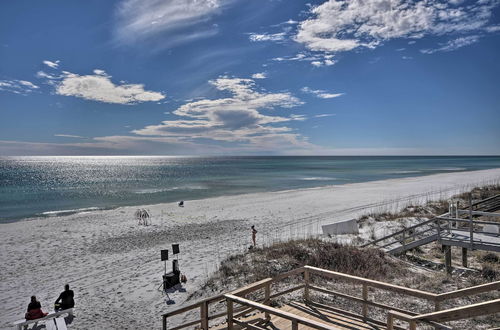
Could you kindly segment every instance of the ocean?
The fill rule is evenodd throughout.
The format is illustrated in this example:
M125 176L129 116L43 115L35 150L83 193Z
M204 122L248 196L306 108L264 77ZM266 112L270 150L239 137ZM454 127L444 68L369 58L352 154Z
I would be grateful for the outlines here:
M500 156L477 157L473 156L409 156L349 157L345 156L305 157L286 156L266 157L181 157L155 156L28 156L22 157L0 157L0 222L8 222L35 216L54 216L91 210L115 208L120 206L152 204L256 192L274 191L344 184L386 179L420 176L432 174L500 168Z

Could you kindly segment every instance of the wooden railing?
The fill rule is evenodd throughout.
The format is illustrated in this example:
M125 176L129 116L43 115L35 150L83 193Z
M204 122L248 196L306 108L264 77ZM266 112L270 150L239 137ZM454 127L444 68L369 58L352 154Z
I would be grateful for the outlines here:
M498 299L470 305L454 308L441 311L413 316L395 311L390 311L388 315L387 324L387 330L393 330L395 325L395 320L397 319L408 322L410 330L415 330L419 322L425 322L427 323L432 321L445 322L459 320L496 313L500 313L500 299Z
M169 330L175 330L184 328L195 325L199 325L201 329L208 329L209 320L213 320L227 315L227 311L222 312L210 315L209 310L210 305L222 302L227 298L223 295L219 295L198 302L194 304L180 308L162 315L163 330L167 330L167 322L168 318L190 311L198 309L200 314L200 318L171 328ZM303 289L305 285L300 285L272 294L270 290L271 286L271 283L277 282L294 275L300 275L304 273L304 268L299 268L280 275L274 278L268 278L238 289L230 293L237 295L245 295L263 288L265 291L265 298L257 302L269 303L270 300L289 293ZM250 312L256 309L253 307L241 307L233 310L234 318Z
M469 246L475 245L474 238L474 234L486 234L496 236L500 236L500 234L480 230L479 228L486 225L500 226L500 222L465 219L449 217L447 213L435 218L427 220L415 225L403 229L365 244L362 247L374 246L382 249L386 248L391 252L392 250L400 252L410 248L415 247L410 243L425 239L427 237L434 237L432 239L440 242L443 237L453 231L462 231L468 235ZM479 212L484 215L498 216L498 213ZM466 225L462 227L456 225L461 223ZM401 244L397 247L394 247L395 244ZM461 213L466 211L457 210ZM423 226L428 228L421 229ZM449 236L445 239L450 240Z
M366 321L385 326L385 322L367 317L370 307L380 308L387 311L387 326L394 324L394 320L397 319L409 322L410 328L418 322L425 323L441 329L449 329L449 327L438 322L448 322L452 310L440 311L441 304L445 301L482 293L500 290L500 281L440 294L428 292L346 274L309 266L305 266L273 278L269 278L256 282L223 295L216 296L163 315L163 329L167 330L167 318L188 311L196 309L200 309L200 318L170 329L179 329L198 324L203 329L208 329L209 320L227 316L227 325L230 330L234 324L243 325L242 321L238 320L239 317L252 311L257 310L264 313L266 319L273 315L290 320L292 329L296 328L300 324L319 329L331 329L328 325L303 318L269 306L271 300L280 296L303 289L303 297L306 302L314 303L311 298L312 291L344 298L360 304L362 308L360 316ZM392 306L383 303L369 298L369 288L375 288L425 300L433 307L434 311L422 314ZM360 295L356 296L314 285L311 276L319 276L323 278L340 280L360 285ZM483 312L471 305L458 308L470 314L479 313L487 314L492 311L499 312L498 299L483 303ZM272 289L274 284L292 276L300 276L304 279L301 284L273 294ZM223 301L226 300L226 311L209 316L209 304ZM247 295L254 294L264 290L264 298L257 301L249 299ZM235 304L240 306L234 309Z

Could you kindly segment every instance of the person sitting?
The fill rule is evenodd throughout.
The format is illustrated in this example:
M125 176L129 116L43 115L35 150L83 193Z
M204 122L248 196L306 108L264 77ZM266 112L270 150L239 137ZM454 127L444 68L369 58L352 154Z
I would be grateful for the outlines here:
M28 320L33 320L45 317L49 313L44 313L41 308L41 305L39 301L37 301L36 296L32 296L31 298L31 302L29 304L27 309L27 313L25 315L25 319Z
M69 289L69 284L65 284L65 290L60 294L55 303L55 309L56 311L68 309L74 307L74 293L73 291Z

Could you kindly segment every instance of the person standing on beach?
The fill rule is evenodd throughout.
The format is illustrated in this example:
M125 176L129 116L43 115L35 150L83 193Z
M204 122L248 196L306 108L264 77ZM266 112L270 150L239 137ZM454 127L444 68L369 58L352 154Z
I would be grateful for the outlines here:
M253 247L256 247L256 238L257 230L256 230L254 225L251 226L252 231L252 235Z

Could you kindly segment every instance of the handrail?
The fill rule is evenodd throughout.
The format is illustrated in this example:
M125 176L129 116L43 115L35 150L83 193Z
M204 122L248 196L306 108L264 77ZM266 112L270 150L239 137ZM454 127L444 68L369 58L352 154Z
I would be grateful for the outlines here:
M413 317L413 318L417 320L432 321L437 321L444 322L457 320L484 315L500 312L500 299L492 300L471 305L463 306L449 309L441 311L418 315Z
M480 215L496 217L500 217L500 213L489 212L479 211L472 211L472 214L475 215ZM470 211L468 210L463 210L459 209L457 210L458 214L470 214Z
M432 218L432 219L427 220L418 224L408 227L396 232L391 234L375 240L365 244L360 247L366 247L370 245L373 245L379 242L398 235L409 230L414 229L416 228L432 222L436 221L436 218Z
M230 294L226 294L225 296L228 301L228 305L232 302L252 307L261 311L281 317L297 323L301 324L318 329L333 330L338 328L326 324L312 320L278 309L259 303L237 296ZM233 321L232 315L228 315L228 324ZM292 325L292 329L294 328Z
M457 222L470 223L471 221L470 219L453 218L447 217L437 217L441 220L447 221L450 222ZM500 225L500 223L498 222L489 221L477 220L472 220L473 223L476 224L483 224Z
M497 198L500 197L500 194L498 194L493 196L492 196L488 198L478 201L479 202L472 203L472 207L476 206L480 204L484 203Z
M436 298L438 301L442 301L450 299L458 298L473 295L491 291L496 290L500 290L500 281L497 281L489 283L461 289L444 293L438 294Z
M500 312L500 299L492 300L471 305L463 306L440 311L429 313L412 316L407 314L395 311L390 311L387 320L387 329L392 330L394 327L394 319L398 319L409 323L411 329L416 329L417 322L445 322L459 320L479 316L492 314Z
M435 301L437 294L415 289L405 287L374 280L368 279L361 277L346 274L309 266L305 266L305 268L317 274L333 277L338 277L343 278L349 281L357 282L369 285L370 286L391 291L402 293L412 296L422 298L433 301Z

